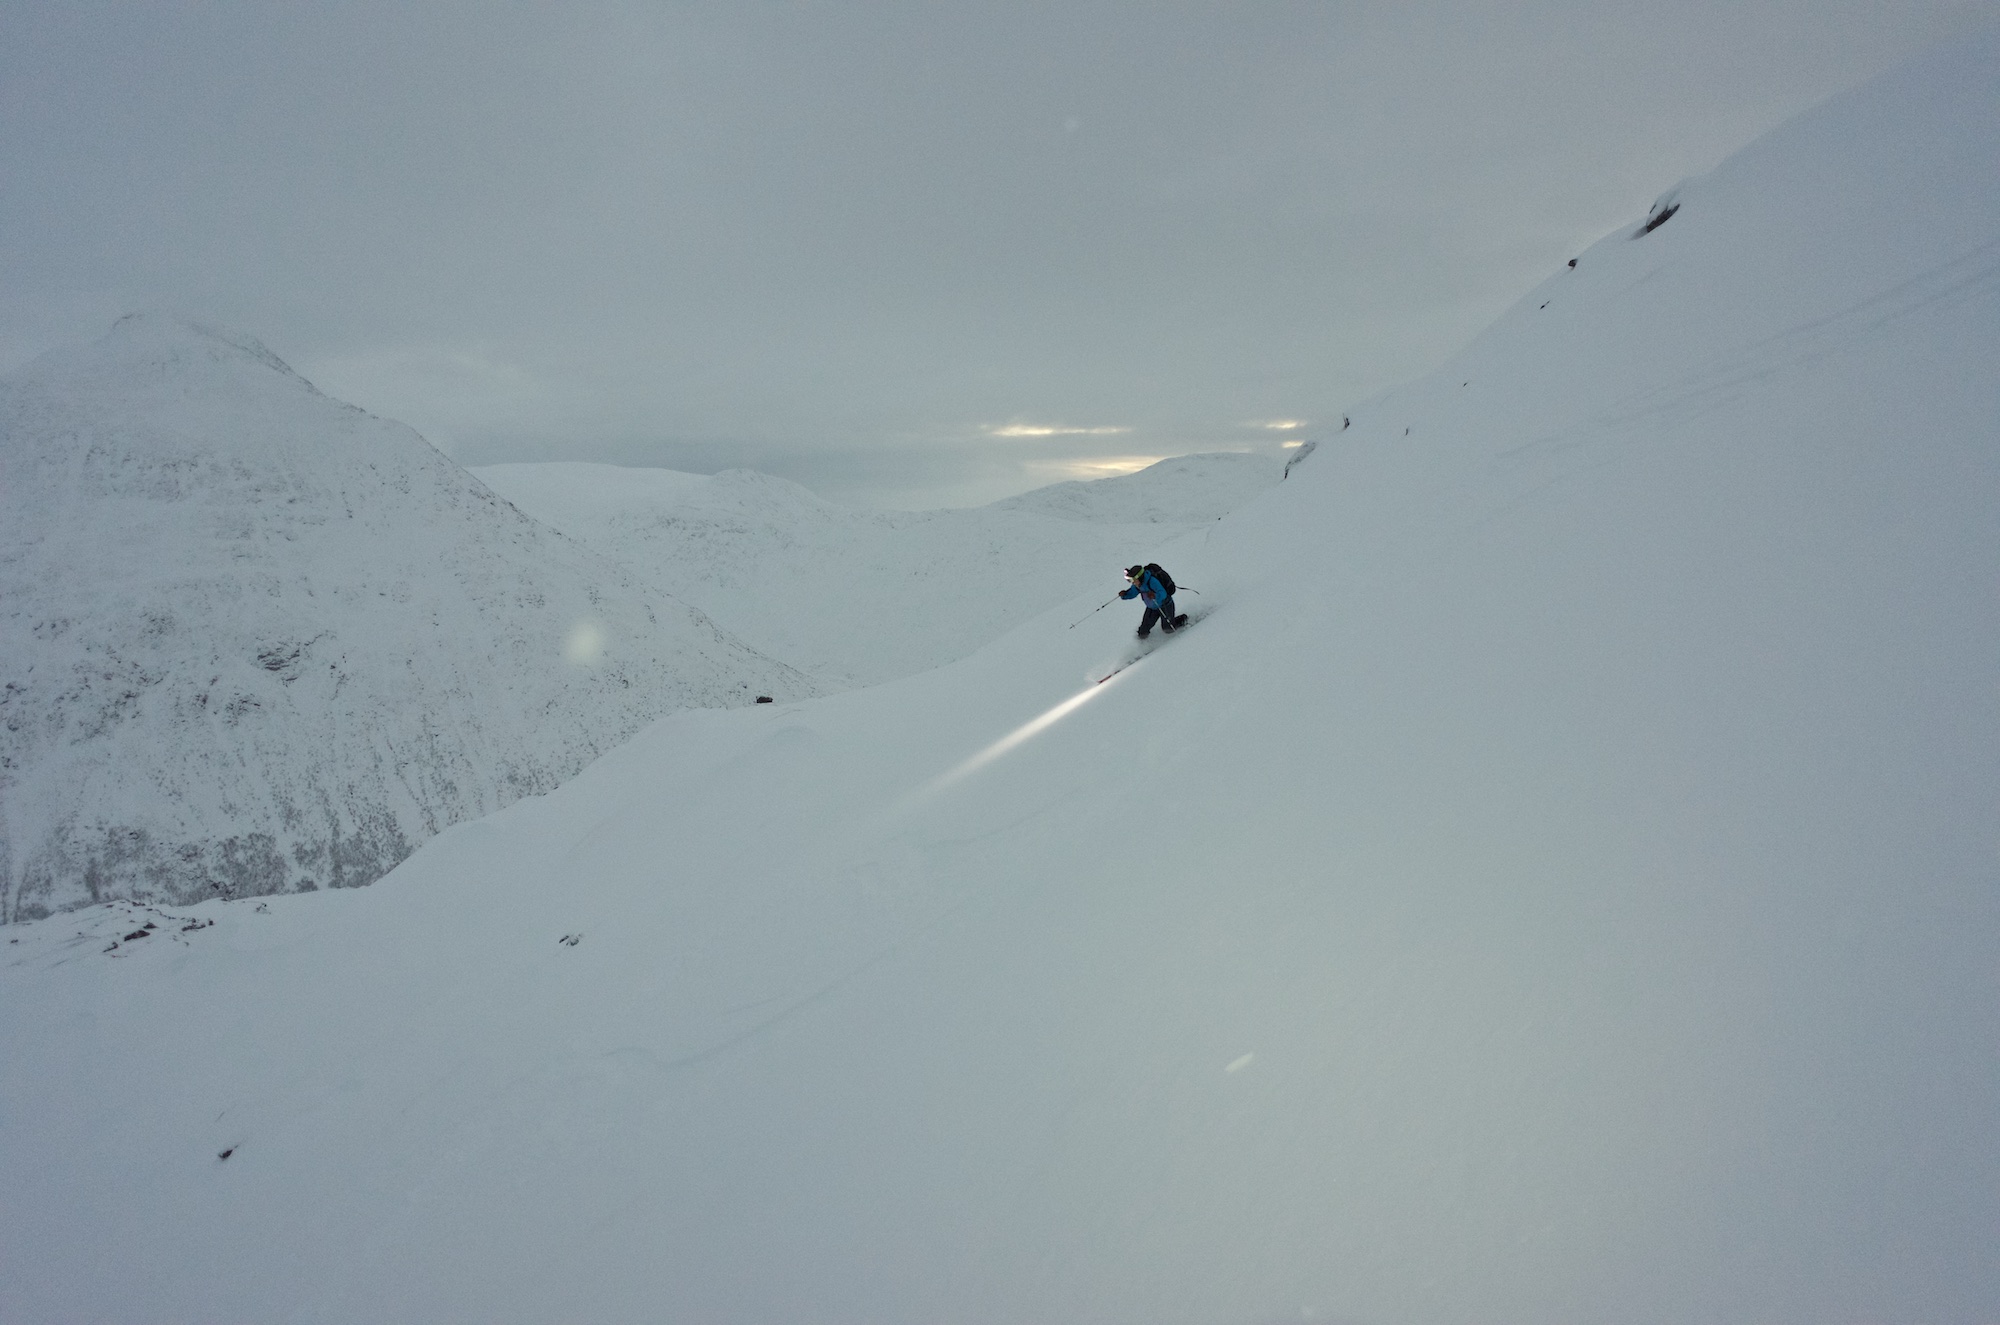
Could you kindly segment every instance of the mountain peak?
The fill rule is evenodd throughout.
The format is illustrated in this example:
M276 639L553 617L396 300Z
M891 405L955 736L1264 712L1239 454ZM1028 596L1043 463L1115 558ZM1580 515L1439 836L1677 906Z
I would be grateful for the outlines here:
M255 337L161 310L140 310L118 318L104 337L89 345L52 351L37 358L20 372L21 378L46 380L96 376L108 372L149 376L219 370L274 372L312 390L311 384Z

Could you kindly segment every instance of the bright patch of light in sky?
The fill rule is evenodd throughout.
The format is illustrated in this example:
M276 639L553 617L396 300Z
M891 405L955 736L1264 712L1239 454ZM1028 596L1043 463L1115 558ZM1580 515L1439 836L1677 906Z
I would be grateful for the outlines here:
M1024 424L987 426L984 430L990 436L1002 438L1038 438L1068 436L1100 436L1124 434L1131 431L1130 427L1113 425L1086 427L1078 427L1062 425Z

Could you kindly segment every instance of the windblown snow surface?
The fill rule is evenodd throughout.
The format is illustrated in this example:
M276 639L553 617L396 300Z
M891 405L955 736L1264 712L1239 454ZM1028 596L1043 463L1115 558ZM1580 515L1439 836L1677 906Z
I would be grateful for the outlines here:
M1069 631L1085 596L948 668L815 702L670 716L553 793L442 834L374 889L159 911L106 907L9 931L0 1035L0 1184L11 1212L0 1277L8 1319L840 1322L1984 1322L2000 1318L2000 435L2000 47L1983 38L1823 106L1680 189L1665 225L1611 235L1562 268L1437 376L1376 401L1284 483L1160 558L1208 593L1204 619L1099 686L1128 648L1130 605Z
M758 692L796 697L816 690L803 676L725 636L684 603L633 588L619 569L519 514L406 428L324 396L254 341L155 315L131 316L94 347L44 357L0 387L0 921L121 897L175 903L372 883L439 828L552 788L652 719L690 705L752 704Z
M1102 587L1120 588L1119 568L1156 558L1165 541L1220 517L1282 478L1285 460L1268 453L1179 456L1123 477L1057 484L980 508L915 512L873 512L840 507L782 479L741 469L710 476L574 462L477 467L475 475L526 513L634 570L643 583L692 603L732 634L837 688L879 683L955 661L1061 600Z

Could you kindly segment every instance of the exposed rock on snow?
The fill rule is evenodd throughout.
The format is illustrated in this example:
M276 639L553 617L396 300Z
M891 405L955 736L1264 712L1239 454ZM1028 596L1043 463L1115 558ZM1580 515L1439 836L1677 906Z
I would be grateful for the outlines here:
M679 708L809 693L806 679L726 636L694 610L631 586L616 569L508 507L410 430L324 396L256 342L148 314L123 319L98 346L42 359L0 385L0 716L0 917L10 921L122 896L171 902L368 884L442 827L552 787L650 719Z
M951 662L1077 593L1121 588L1120 567L1157 558L1163 544L1238 507L1280 480L1285 462L1268 453L1195 455L1162 461L1138 473L1111 479L1057 484L980 508L913 512L873 512L837 506L786 480L740 469L707 477L664 470L575 463L515 464L476 468L473 473L531 515L633 568L650 587L685 598L754 647L809 671L832 686L879 683Z

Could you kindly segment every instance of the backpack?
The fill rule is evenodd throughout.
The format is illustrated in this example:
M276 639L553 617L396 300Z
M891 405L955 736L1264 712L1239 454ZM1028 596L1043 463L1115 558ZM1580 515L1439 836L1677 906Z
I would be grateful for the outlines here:
M1172 597L1177 591L1175 583L1169 574L1156 563L1147 563L1143 569L1157 578L1168 597Z

